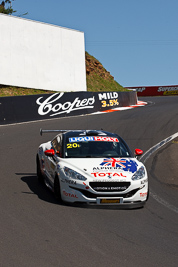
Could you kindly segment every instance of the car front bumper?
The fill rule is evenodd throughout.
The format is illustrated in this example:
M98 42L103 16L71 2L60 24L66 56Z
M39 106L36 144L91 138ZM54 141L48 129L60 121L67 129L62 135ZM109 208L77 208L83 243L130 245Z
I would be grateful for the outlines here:
M79 181L80 182L73 181L61 182L61 194L62 200L67 202L74 203L79 203L79 202L88 204L103 205L108 205L129 206L136 207L143 206L145 203L147 199L148 195L148 179L142 179L142 181L138 180L131 183L129 187L125 190L121 192L98 192L94 190L88 185L90 184L85 184L85 182Z

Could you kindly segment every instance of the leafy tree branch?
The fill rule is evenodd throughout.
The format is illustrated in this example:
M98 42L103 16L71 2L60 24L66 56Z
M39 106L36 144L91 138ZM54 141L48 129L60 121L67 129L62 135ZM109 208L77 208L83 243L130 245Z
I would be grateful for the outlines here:
M16 12L17 11L13 10L12 5L12 1L13 1L15 0L9 1L11 0L4 0L6 1L2 1L0 5L0 13L8 14L11 15L11 14ZM8 5L7 9L6 6L6 5Z

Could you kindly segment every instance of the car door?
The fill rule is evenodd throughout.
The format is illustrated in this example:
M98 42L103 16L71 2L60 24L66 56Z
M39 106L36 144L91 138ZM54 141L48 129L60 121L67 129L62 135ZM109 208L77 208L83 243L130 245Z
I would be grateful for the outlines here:
M62 145L62 137L59 135L57 136L52 140L51 145L52 143L52 148L55 152L55 155L53 156L48 157L48 172L51 185L52 184L54 183L54 179L57 171L57 164L59 161L59 159L57 158L61 157Z
M45 151L49 153L43 153L45 154L44 157L45 172L46 176L47 177L49 182L51 183L53 180L55 169L56 164L55 163L54 157L50 152L49 154L50 150L51 149ZM52 146L51 147L53 150Z

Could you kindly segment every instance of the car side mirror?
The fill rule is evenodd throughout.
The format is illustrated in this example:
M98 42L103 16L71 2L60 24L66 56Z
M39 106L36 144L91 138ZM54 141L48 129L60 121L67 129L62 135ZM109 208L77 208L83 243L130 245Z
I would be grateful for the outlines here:
M55 152L53 149L48 149L50 150L47 150L43 153L47 156L50 157L54 156Z
M135 149L135 156L141 156L143 153L144 152L140 149Z

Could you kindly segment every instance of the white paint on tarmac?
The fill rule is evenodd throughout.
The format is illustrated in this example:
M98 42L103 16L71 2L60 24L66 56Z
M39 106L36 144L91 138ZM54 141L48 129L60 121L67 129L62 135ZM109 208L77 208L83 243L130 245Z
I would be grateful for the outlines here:
M165 139L160 142L152 147L140 157L140 161L142 161L145 165L145 163L151 155L163 146L177 137L178 137L178 132ZM152 196L155 200L169 209L177 213L178 213L178 208L172 205L163 199L159 196L151 189L150 190L150 196Z

